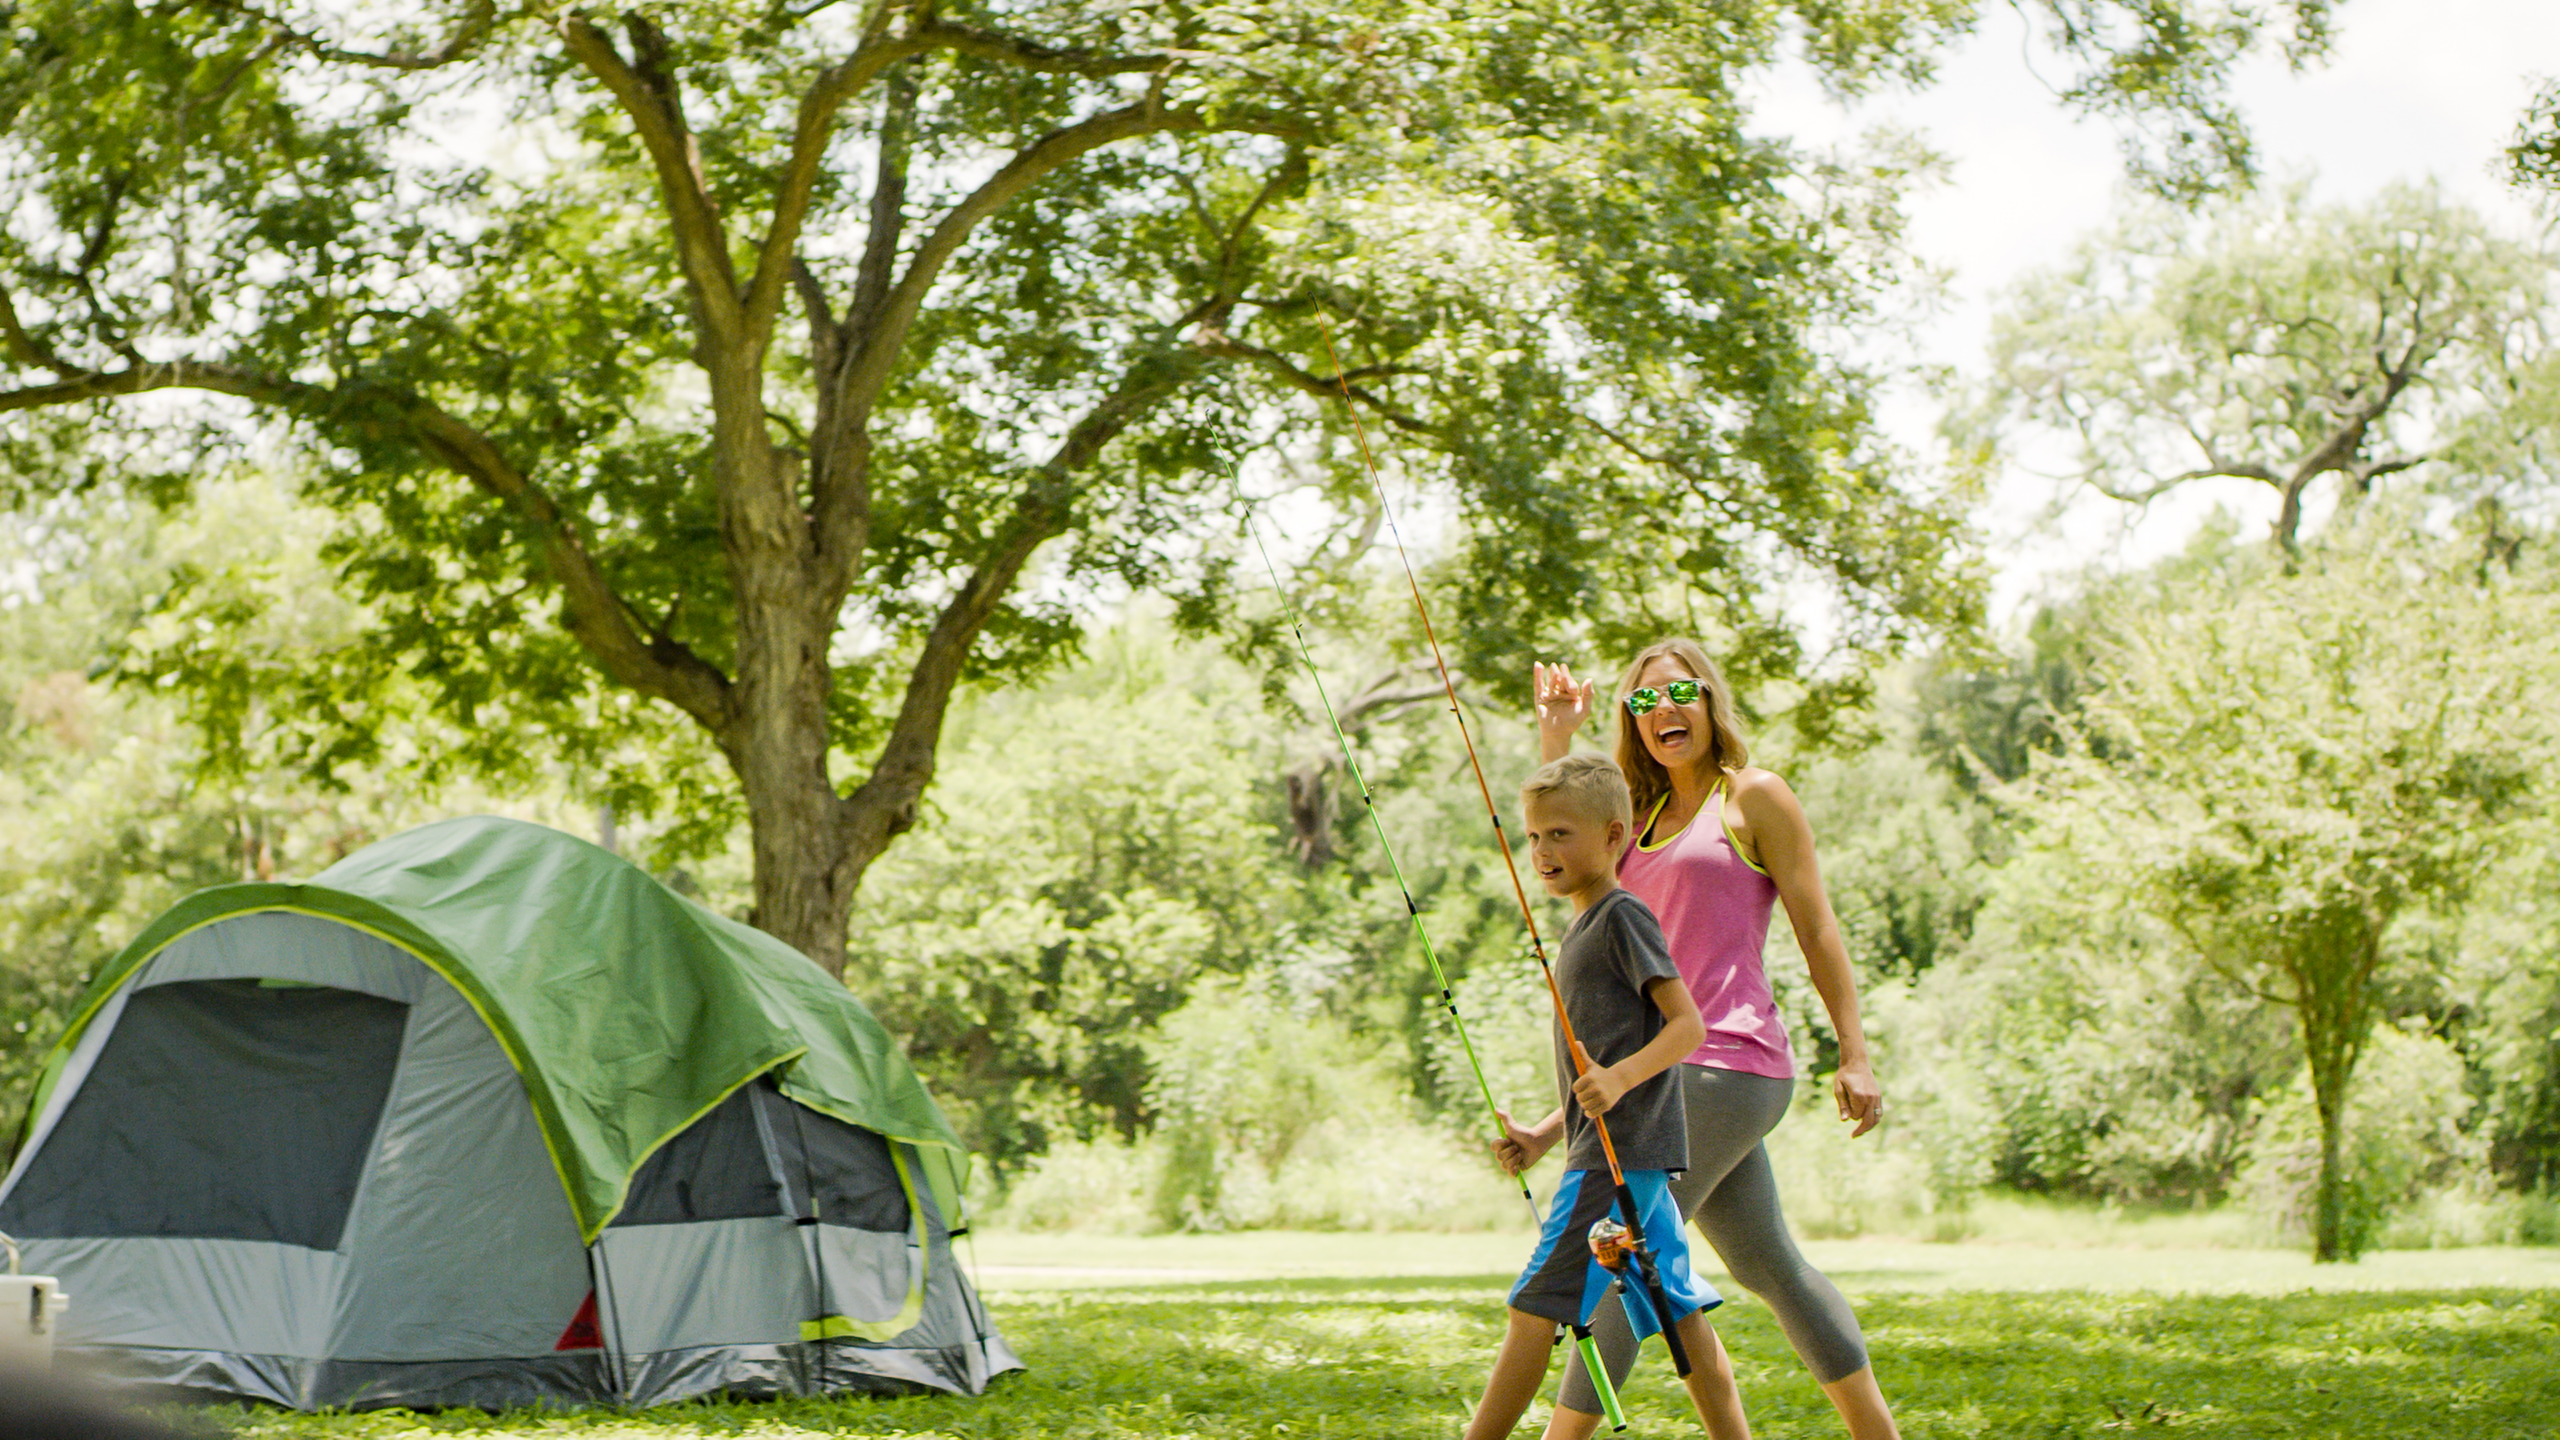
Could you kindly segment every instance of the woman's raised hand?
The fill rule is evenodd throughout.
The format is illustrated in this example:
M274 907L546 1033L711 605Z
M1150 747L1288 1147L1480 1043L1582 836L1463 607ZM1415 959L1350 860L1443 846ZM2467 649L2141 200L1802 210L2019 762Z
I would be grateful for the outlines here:
M1565 665L1533 663L1533 686L1543 759L1554 760L1569 750L1572 737L1593 711L1596 681L1576 683Z

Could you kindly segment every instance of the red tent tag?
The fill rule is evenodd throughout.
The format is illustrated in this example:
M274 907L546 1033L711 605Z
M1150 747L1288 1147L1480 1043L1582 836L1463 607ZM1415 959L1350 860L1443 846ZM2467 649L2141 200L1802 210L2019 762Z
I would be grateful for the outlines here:
M595 1293L592 1289L588 1294L554 1347L555 1351L566 1351L604 1348L598 1322L598 1307Z

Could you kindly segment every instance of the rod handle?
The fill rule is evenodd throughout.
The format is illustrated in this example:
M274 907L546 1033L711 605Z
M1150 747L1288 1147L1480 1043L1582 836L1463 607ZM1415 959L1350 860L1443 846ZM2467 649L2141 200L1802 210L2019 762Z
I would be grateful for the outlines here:
M1627 1420L1619 1397L1613 1385L1594 1338L1587 1326L1575 1325L1576 1349L1580 1354L1613 1432L1623 1432L1627 1427Z

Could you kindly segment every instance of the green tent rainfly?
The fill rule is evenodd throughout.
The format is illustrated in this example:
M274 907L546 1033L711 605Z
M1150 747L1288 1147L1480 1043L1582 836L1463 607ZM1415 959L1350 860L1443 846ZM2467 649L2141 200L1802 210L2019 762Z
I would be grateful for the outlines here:
M895 1044L851 994L782 942L686 901L614 854L540 825L474 817L421 827L357 852L305 884L238 884L191 895L153 923L100 974L43 1073L18 1159L0 1188L0 1222L79 1294L64 1341L131 1379L302 1405L654 1402L702 1392L798 1393L920 1384L972 1392L1015 1363L949 1258L969 1157ZM136 1187L101 1156L146 1168L152 1183ZM457 1262L481 1288L456 1289Z

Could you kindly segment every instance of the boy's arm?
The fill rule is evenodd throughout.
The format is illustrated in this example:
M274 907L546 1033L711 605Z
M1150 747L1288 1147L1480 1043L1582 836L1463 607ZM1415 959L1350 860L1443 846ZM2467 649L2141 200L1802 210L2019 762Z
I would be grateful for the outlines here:
M1665 1018L1663 1029L1635 1054L1608 1066L1593 1065L1574 1083L1573 1093L1588 1115L1598 1116L1606 1112L1628 1091L1658 1075L1696 1050L1706 1037L1703 1022L1693 999L1680 979L1657 976L1646 983L1645 994Z
M1531 1167L1561 1139L1565 1111L1559 1106L1531 1126L1522 1127L1505 1112L1497 1110L1496 1115L1504 1133L1502 1138L1491 1143L1498 1166L1516 1176Z

